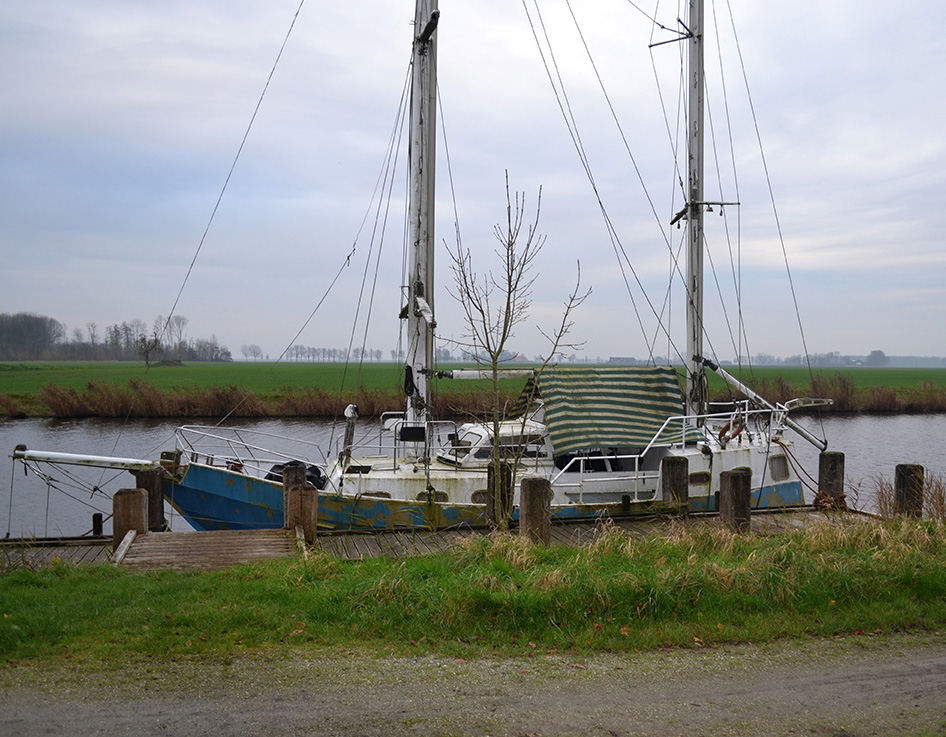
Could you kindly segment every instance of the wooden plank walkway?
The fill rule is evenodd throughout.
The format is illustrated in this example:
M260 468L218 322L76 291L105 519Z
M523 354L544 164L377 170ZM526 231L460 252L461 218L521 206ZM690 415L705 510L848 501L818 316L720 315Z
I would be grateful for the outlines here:
M66 564L100 564L109 562L112 542L110 537L87 538L57 538L10 540L0 541L0 570L8 570L18 568L38 569L61 563Z
M300 548L294 533L280 529L227 531L147 533L136 538L122 562L125 567L134 570L211 570L263 559L298 555ZM376 532L332 532L319 535L314 547L330 555L347 560L357 560L375 557L413 557L443 552L472 536L489 534L486 529L466 529L440 531L414 530ZM35 541L0 545L0 564L3 570L20 567L39 568L57 562L80 564L106 563L111 559L111 539L99 538L95 540L55 541ZM657 518L612 519L605 523L583 522L552 525L551 544L576 547L590 542L606 528L616 528L629 535L659 534L667 529L668 522ZM800 529L816 524L855 524L871 518L867 514L854 513L829 515L809 508L792 512L753 513L751 525L754 534L769 534ZM689 524L720 525L715 515L690 517Z
M225 568L241 563L279 557L289 557L297 554L296 535L280 529L194 532L159 532L142 535L136 538L122 562L124 567L134 570L209 570Z

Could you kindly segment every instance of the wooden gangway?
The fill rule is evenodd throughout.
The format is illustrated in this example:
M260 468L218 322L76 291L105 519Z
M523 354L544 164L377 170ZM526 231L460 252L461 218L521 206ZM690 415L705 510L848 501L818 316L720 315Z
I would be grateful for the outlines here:
M237 564L296 555L298 551L295 534L281 529L259 529L255 530L227 530L196 532L152 532L136 537L121 561L121 566L134 570L210 570L226 568Z

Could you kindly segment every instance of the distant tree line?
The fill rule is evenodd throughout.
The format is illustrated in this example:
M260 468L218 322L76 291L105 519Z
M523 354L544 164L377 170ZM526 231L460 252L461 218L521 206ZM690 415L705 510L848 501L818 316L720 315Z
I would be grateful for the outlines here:
M878 368L891 366L900 367L946 367L946 359L932 356L891 356L880 350L874 350L865 355L850 355L832 352L806 356L802 354L789 356L784 358L764 353L754 355L749 359L742 357L733 363L749 363L759 366L793 366L836 367L840 368L861 366Z
M158 315L149 331L147 324L139 319L109 325L100 330L96 322L87 323L84 328L75 328L69 337L65 325L52 318L31 313L4 314L0 314L0 360L11 361L34 360L102 360L131 361L144 359L147 364L158 357L184 361L232 361L230 351L218 342L215 335L208 339L187 337L188 318L175 315L169 321Z

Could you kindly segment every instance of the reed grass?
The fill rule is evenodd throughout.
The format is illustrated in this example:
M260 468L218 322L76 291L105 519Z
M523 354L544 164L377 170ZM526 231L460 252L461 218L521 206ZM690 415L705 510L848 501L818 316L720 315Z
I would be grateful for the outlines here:
M941 522L898 519L818 526L806 531L762 537L735 534L718 527L690 522L673 523L665 535L641 538L607 527L590 543L580 548L541 547L509 534L472 538L448 553L404 560L382 559L345 562L315 551L306 559L283 560L207 573L132 573L110 567L55 567L41 571L17 570L0 577L0 662L59 656L91 660L207 654L225 656L294 646L311 650L342 648L404 655L433 653L459 657L504 654L621 652L667 647L697 647L789 637L888 632L917 628L937 630L946 625L946 536Z
M924 473L922 514L924 518L946 525L946 478L936 473ZM882 475L876 475L872 481L872 486L878 514L885 518L893 518L897 516L895 500L895 484L888 478Z
M84 390L47 384L40 392L41 401L55 417L64 418L104 417L109 418L218 418L226 416L249 418L274 417L302 417L331 418L340 417L348 403L356 403L361 416L369 418L378 416L384 412L401 410L403 403L402 395L394 391L363 388L344 396L316 388L299 389L284 387L270 395L261 396L250 390L235 386L174 388L166 391L141 380L131 380L124 387L97 381L89 382ZM434 395L434 403L438 410L438 417L449 419L462 419L487 416L491 403L485 397L474 393L441 391ZM517 395L507 392L502 399L510 406ZM0 411L5 407L0 400Z
M13 397L8 394L0 393L0 417L6 417L14 419L24 418L28 415L27 410L19 400Z

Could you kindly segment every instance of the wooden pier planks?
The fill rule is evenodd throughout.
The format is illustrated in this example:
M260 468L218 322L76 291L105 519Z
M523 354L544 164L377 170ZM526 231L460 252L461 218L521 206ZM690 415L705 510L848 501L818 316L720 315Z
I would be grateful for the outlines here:
M124 559L122 566L134 570L210 570L223 568L242 563L278 557L290 557L296 554L295 534L281 529L265 529L261 530L235 530L196 532L163 532L149 533L137 537Z
M111 538L77 538L75 539L50 539L11 541L3 541L0 545L0 570L8 570L18 568L38 569L57 564L101 564L110 561Z
M211 570L268 558L297 556L299 550L294 533L279 529L174 533L170 532L147 533L135 539L122 564L131 570ZM466 528L454 530L410 530L375 532L331 532L318 535L314 548L341 559L356 560L382 556L395 558L419 556L443 552L472 536L488 534L488 530ZM40 568L55 562L75 564L108 562L111 558L109 542L102 539L95 541L41 541L0 545L0 566ZM665 532L668 523L662 519L638 517L597 522L579 522L551 525L551 544L576 547L593 541L603 530L616 529L628 535L641 536ZM768 534L796 530L815 524L857 524L871 517L857 513L829 514L811 509L790 512L754 513L751 520L753 534ZM711 515L690 518L687 524L719 525L719 519Z

